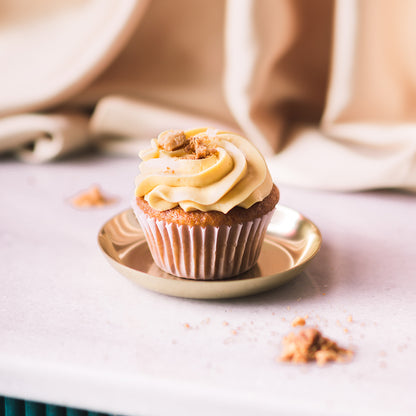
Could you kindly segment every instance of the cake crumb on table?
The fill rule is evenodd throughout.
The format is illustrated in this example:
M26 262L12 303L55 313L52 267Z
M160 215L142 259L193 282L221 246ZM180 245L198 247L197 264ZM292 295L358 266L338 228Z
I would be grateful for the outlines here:
M88 189L79 193L79 194L70 199L70 203L77 208L85 208L107 206L105 205L113 204L118 199L106 197L102 192L98 186L94 185Z
M297 333L289 333L283 340L283 351L280 357L280 361L291 362L297 364L306 363L312 361L316 361L319 365L323 365L330 361L341 362L345 362L351 359L353 355L352 351L340 347L333 341L323 336L320 331L314 328L306 328Z
M297 317L292 321L292 325L293 327L300 326L304 326L306 323L305 319L299 316Z

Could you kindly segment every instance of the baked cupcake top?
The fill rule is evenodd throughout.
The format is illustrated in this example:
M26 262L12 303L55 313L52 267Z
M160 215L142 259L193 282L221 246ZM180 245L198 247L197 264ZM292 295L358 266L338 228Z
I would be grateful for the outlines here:
M185 211L217 211L226 213L235 207L249 208L269 195L274 185L264 159L255 146L242 136L232 133L204 128L186 131L170 130L160 133L157 139L152 139L150 148L141 152L140 174L136 178L136 197L143 197L152 208L158 211L165 211L179 206Z

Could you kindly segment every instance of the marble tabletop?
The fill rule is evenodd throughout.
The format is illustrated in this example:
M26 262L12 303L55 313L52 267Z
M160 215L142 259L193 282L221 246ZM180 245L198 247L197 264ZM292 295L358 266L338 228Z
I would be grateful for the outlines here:
M46 165L27 165L4 157L0 162L0 277L0 395L15 397L125 415L372 415L412 415L416 413L416 359L414 355L416 350L416 198L409 194L390 191L343 193L299 189L281 184L281 203L297 210L313 221L321 230L323 243L319 253L301 274L283 286L263 294L238 299L205 301L176 298L154 293L133 284L110 267L97 245L98 230L109 218L128 207L138 166L138 159L85 155ZM282 338L293 330L291 323L296 316L306 316L309 326L316 326L327 336L356 352L353 360L347 364L295 365L279 362ZM82 210L73 208L68 201L72 196L94 184L99 185L105 193L118 198L117 203L106 207Z

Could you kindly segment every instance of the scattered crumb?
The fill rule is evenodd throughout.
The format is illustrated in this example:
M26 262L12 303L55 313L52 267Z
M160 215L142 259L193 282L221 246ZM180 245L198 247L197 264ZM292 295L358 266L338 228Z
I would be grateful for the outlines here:
M224 326L228 326L230 324L226 321L224 321L223 324Z
M291 308L292 307L288 306L285 308L289 311Z
M306 363L310 361L316 361L319 365L323 365L330 361L341 362L347 361L352 357L353 353L352 351L339 347L335 342L327 338L323 337L319 330L313 328L306 328L297 333L289 333L283 340L283 352L280 358L281 361L291 362L297 364L302 363Z
M381 369L382 368L386 368L387 366L386 362L385 361L381 361L379 365Z
M346 328L343 329L344 333L348 333L350 331Z
M237 330L233 330L230 332L234 335L237 335L238 334Z
M77 208L83 208L96 207L108 205L116 202L116 198L111 198L105 197L101 191L98 186L92 186L87 190L80 193L74 197L70 199L70 203Z
M352 314L351 316L350 314L347 318L348 323L349 322L353 322Z
M189 323L185 323L184 326L186 329L190 329L191 327Z
M341 326L341 322L338 320L336 320L336 324L337 326Z
M304 317L305 320L309 318L309 316L307 313Z
M292 321L292 325L293 327L300 326L304 326L306 323L305 319L301 317L297 316L299 317L297 317Z
M320 295L325 296L326 296L326 293L324 292Z
M281 321L285 322L286 320L287 319L283 317L282 316Z
M387 353L386 352L382 350L382 351L379 352L379 356L382 357L386 357L387 355Z

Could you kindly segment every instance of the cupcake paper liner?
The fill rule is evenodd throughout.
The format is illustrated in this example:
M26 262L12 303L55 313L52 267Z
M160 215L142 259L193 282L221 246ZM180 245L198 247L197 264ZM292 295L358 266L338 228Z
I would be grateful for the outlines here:
M184 278L204 280L216 280L231 277L247 271L255 265L259 256L267 227L275 210L273 210L258 218L241 224L216 226L204 226L180 225L153 218L147 215L134 203L133 209L147 240L150 251L154 261L161 269L170 274Z

